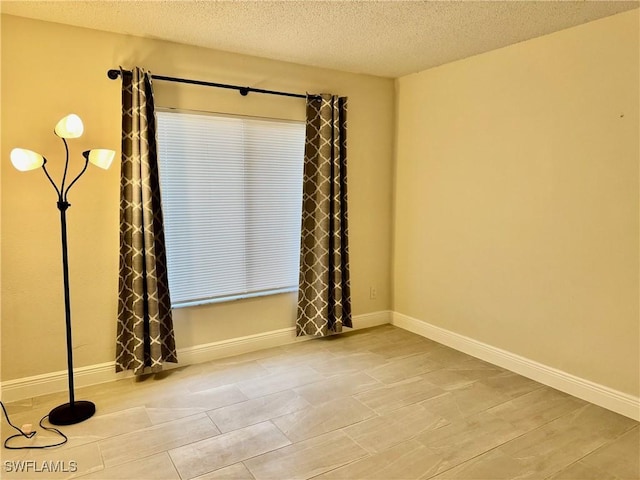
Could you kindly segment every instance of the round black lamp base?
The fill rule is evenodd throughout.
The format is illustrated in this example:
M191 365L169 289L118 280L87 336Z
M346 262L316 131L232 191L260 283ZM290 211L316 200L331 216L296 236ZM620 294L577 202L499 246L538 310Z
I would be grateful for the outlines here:
M73 404L67 403L54 408L49 414L49 422L54 425L70 425L82 422L95 414L95 404L89 401L75 401Z

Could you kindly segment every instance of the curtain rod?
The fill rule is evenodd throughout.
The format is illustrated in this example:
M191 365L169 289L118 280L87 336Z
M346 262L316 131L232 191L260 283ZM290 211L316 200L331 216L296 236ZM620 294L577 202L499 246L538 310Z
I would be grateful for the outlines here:
M157 80L198 85L205 86L238 90L242 96L246 96L250 92L267 94L299 98L307 98L307 95L294 93L268 90L249 87L245 87L234 85L210 82L166 76L152 74L151 77ZM106 73L108 77L113 80L117 79L121 74L121 70L111 69ZM124 70L124 73L130 76L131 72Z

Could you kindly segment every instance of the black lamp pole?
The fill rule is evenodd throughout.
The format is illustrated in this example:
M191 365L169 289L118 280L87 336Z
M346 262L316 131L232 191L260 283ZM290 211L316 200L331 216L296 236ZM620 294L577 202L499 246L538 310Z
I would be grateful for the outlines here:
M56 425L69 425L81 422L91 417L95 412L95 405L89 401L76 401L74 391L73 358L69 278L67 233L66 212L71 205L67 200L67 194L70 189L87 169L89 158L89 151L83 152L85 164L82 170L70 184L65 188L65 183L68 167L69 153L66 141L63 137L66 153L66 159L62 182L59 189L46 169L46 158L43 162L42 168L58 195L57 207L60 212L61 232L63 279L65 306L66 340L69 395L69 402L54 408L49 414L49 423Z

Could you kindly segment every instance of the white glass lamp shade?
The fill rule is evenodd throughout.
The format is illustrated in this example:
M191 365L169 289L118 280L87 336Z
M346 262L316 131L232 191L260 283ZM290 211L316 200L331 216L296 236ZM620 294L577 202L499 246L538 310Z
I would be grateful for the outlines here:
M24 171L34 170L41 167L45 161L43 156L30 150L19 148L14 148L10 154L10 158L13 165L17 170Z
M55 127L54 131L56 135L62 138L77 138L81 136L84 129L82 121L78 115L74 114L69 114L60 120Z
M115 156L115 151L107 149L93 149L82 153L88 161L96 166L105 170L109 168Z

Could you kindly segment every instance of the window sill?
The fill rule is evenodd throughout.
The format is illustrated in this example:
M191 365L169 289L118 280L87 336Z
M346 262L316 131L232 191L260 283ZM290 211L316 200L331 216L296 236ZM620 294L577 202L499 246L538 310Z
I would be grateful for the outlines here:
M271 295L294 292L298 291L298 286L293 287L289 287L278 289L232 295L221 297L205 299L174 303L171 307L172 309L176 309L197 306L228 302Z

